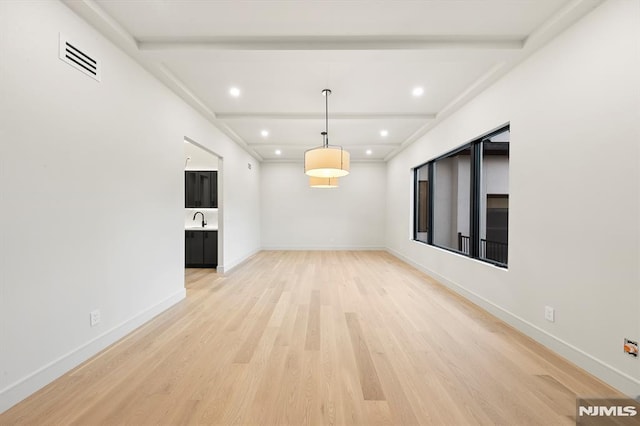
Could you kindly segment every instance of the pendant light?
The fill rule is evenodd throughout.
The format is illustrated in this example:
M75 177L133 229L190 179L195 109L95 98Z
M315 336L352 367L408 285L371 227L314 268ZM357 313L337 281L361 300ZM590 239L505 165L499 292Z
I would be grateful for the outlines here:
M309 183L311 188L338 188L338 178L334 177L319 177L309 176ZM323 147L325 143L327 133L322 131L323 141Z
M306 151L304 155L305 174L312 177L333 178L341 177L349 174L350 164L350 154L340 146L329 146L328 139L328 98L331 93L330 89L324 89L322 92L325 97L325 139L322 147L314 148Z
M310 176L309 178L310 188L338 188L338 178L322 178Z

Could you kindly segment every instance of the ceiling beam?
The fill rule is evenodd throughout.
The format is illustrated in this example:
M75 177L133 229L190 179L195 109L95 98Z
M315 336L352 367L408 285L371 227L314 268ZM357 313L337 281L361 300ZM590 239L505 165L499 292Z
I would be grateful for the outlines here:
M298 148L304 150L315 144L312 142L305 145L303 140L302 142L289 142L279 143L275 142L261 143L248 143L247 145L252 148L256 148L265 149L289 147L290 148ZM400 146L400 142L392 143L375 143L364 142L360 143L343 143L339 145L343 147L348 147L352 149L359 148L375 148L373 147L393 149ZM322 143L317 141L316 145L321 145Z
M254 51L267 50L273 51L286 50L326 50L330 51L341 50L421 50L444 49L482 49L519 50L523 48L526 39L518 36L449 35L449 36L304 36L291 36L271 37L267 36L203 37L159 38L142 38L137 40L138 48L143 51L164 50L244 50Z
M296 113L292 112L280 113L269 113L265 112L249 113L226 113L216 112L215 115L218 120L242 120L249 119L253 120L257 119L266 120L316 119L325 119L325 113ZM337 113L331 112L330 119L351 119L355 120L380 119L390 119L394 120L399 119L407 119L432 120L436 118L436 114L432 113L408 113L404 114L400 113Z

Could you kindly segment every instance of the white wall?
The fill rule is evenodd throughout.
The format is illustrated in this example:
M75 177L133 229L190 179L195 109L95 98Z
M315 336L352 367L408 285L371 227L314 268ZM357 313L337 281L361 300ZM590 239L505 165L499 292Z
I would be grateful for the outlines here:
M0 2L0 309L0 412L184 297L184 187L184 136L198 142L223 158L224 254L227 268L259 249L259 168L256 161L58 1L52 2ZM103 62L102 83L87 77L58 59L58 32L64 33ZM103 320L97 327L89 328L89 311L100 308ZM248 162L255 164L252 170L246 168Z
M185 140L184 147L184 158L185 170L212 171L218 170L218 157L199 147Z
M329 189L310 188L301 163L263 163L261 170L262 247L266 249L371 249L384 247L385 230L386 168L384 163L356 163L351 163L351 174L340 179L339 188Z
M629 395L640 395L640 361L622 353L623 338L640 339L640 252L639 248L640 142L640 1L613 0L603 4L389 162L387 176L387 246L393 252L437 277L454 289ZM505 270L410 240L412 168L507 122L511 122L510 167L509 269ZM545 322L543 315L545 304L556 308L556 323Z
M201 227L202 216L198 214L194 221L194 217L197 212L203 213L205 221L208 227L219 226L219 220L218 209L208 208L184 208L184 228L197 227Z

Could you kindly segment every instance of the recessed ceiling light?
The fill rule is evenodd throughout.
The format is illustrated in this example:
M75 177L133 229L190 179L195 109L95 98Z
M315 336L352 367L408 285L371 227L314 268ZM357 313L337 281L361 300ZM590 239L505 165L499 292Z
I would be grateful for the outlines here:
M388 135L388 131L386 130L381 130L380 132L380 136L383 137L389 136Z
M421 87L415 87L412 91L413 96L416 97L422 96L424 92L424 89Z
M277 155L281 155L282 151L281 153L281 150L277 149L276 151L275 149L275 154Z
M262 129L261 134L264 137L268 137L269 133L269 131L267 130L263 130Z
M240 89L236 87L231 87L229 91L230 95L234 97L239 97L240 95Z
M370 155L372 154L372 150L371 149L367 149L366 151L366 155Z

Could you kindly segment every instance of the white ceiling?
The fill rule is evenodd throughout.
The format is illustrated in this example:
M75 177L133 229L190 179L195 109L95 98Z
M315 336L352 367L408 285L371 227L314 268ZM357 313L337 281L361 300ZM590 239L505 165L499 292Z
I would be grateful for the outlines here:
M329 143L345 146L354 161L387 159L425 132L434 124L498 78L529 54L598 4L600 0L369 0L302 0L294 1L251 0L174 0L65 0L66 4L127 51L204 114L235 141L265 161L301 160L303 151L322 143L325 105L321 90L328 87L333 92L329 99ZM411 96L412 88L424 87L422 97ZM238 87L242 94L236 98L229 95L230 87ZM268 138L261 135L261 130L269 130ZM389 131L386 137L379 135L382 129Z

